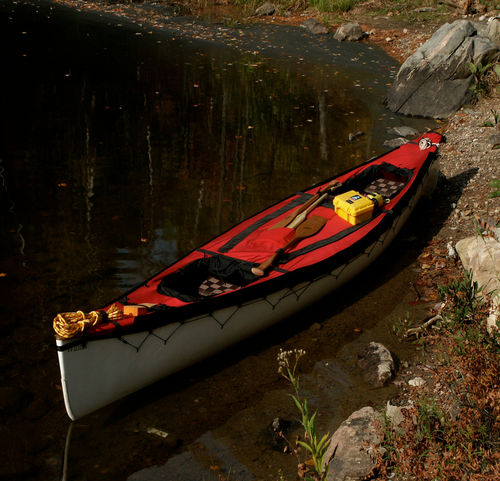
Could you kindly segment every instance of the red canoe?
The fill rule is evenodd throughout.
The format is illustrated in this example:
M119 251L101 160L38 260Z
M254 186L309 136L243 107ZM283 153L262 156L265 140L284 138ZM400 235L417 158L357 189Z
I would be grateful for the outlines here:
M70 417L76 419L196 362L273 324L318 300L355 276L385 250L404 224L421 196L435 186L438 171L437 148L442 139L441 134L430 132L417 139L342 174L291 196L247 219L188 254L104 309L89 315L64 314L55 319L58 353L66 408Z

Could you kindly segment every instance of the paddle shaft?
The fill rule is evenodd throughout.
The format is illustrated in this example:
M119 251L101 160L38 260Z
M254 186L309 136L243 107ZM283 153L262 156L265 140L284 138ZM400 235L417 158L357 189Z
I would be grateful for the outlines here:
M295 229L296 228L304 221L309 213L327 197L328 193L327 192L323 194L313 203L305 210L302 213L295 217L295 219L287 225L287 228Z
M273 225L270 229L273 229L283 227L287 227L296 217L304 212L312 204L320 197L329 191L336 187L340 187L341 183L335 180L330 182L327 186L319 191L306 202L292 213L280 221Z
M276 260L281 253L289 249L297 243L302 240L315 234L320 231L327 221L326 218L318 216L313 216L299 225L293 238L285 244L285 245L257 267L252 269L252 274L259 276L263 276L265 272Z

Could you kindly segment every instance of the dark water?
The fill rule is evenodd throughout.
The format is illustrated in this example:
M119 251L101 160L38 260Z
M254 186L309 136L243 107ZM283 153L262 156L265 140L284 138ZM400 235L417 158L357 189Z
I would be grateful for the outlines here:
M170 31L157 31L99 16L74 12L46 2L1 1L0 22L3 48L0 166L0 369L2 374L0 390L0 445L3 455L0 478L58 479L62 470L68 424L63 405L51 321L56 312L98 307L227 227L280 198L384 151L387 127L411 122L390 116L382 106L385 89L397 65L381 52L363 45L343 45L329 38L312 37L298 28L206 26L196 33L190 19L178 19ZM270 341L260 340L226 355L234 368L215 363L188 372L73 425L67 447L66 479L123 479L144 467L165 462L202 434L225 424L231 416L247 409L267 390L281 386L272 366L275 348L289 336L275 333ZM152 426L169 433L168 441L148 429ZM348 133L365 132L354 142L348 142ZM311 334L298 334L303 343L311 342ZM332 335L344 340L341 327ZM293 323L289 334L301 332ZM274 474L274 467L260 466ZM278 415L270 408L270 419Z

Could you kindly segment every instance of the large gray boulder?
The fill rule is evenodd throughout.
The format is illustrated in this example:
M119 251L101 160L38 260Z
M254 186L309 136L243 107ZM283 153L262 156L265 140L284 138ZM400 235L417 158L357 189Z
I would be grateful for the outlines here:
M403 63L391 88L388 93L386 102L389 109L395 112L407 115L437 118L445 118L450 116L466 103L471 100L473 79L469 66L469 62L485 65L498 57L498 48L489 38L479 35L476 27L472 22L465 20L458 20L450 24L445 24L439 28L433 36Z
M479 287L483 288L484 294L493 292L500 295L500 281L499 277L500 267L500 242L494 237L490 236L476 235L458 241L456 245L456 250L459 255L465 269L471 271L473 281L477 282ZM496 232L500 233L500 229L496 229Z
M344 421L333 435L324 459L329 465L329 472L326 481L362 481L370 474L377 463L378 457L382 452L381 444L384 438L383 431L384 420L382 414L378 413L371 407L365 407L352 414Z
M472 280L477 283L479 287L483 289L482 293L491 296L492 304L489 317L487 319L487 326L488 330L491 334L499 328L498 324L500 317L500 280L499 276L500 268L500 243L498 240L500 236L500 229L495 229L495 237L483 236L474 236L460 240L456 245L456 250L460 258L465 269L471 271L472 275Z

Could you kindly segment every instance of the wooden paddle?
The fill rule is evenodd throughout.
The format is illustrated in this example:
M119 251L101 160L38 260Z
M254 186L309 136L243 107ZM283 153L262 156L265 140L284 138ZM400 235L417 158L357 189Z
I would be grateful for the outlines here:
M305 203L289 215L280 221L273 225L270 229L273 229L288 226L295 218L306 210L312 204L319 198L326 193L327 193L335 188L339 187L343 184L335 180L319 191L313 196Z
M295 217L295 219L286 226L287 228L296 229L306 218L309 213L327 197L328 193L324 193L313 203L305 210L301 213Z
M251 269L253 274L259 276L263 276L268 268L277 260L278 256L302 240L315 234L320 231L327 221L326 217L316 216L312 216L299 225L293 238L285 244L282 248L278 250L269 258L258 266Z

